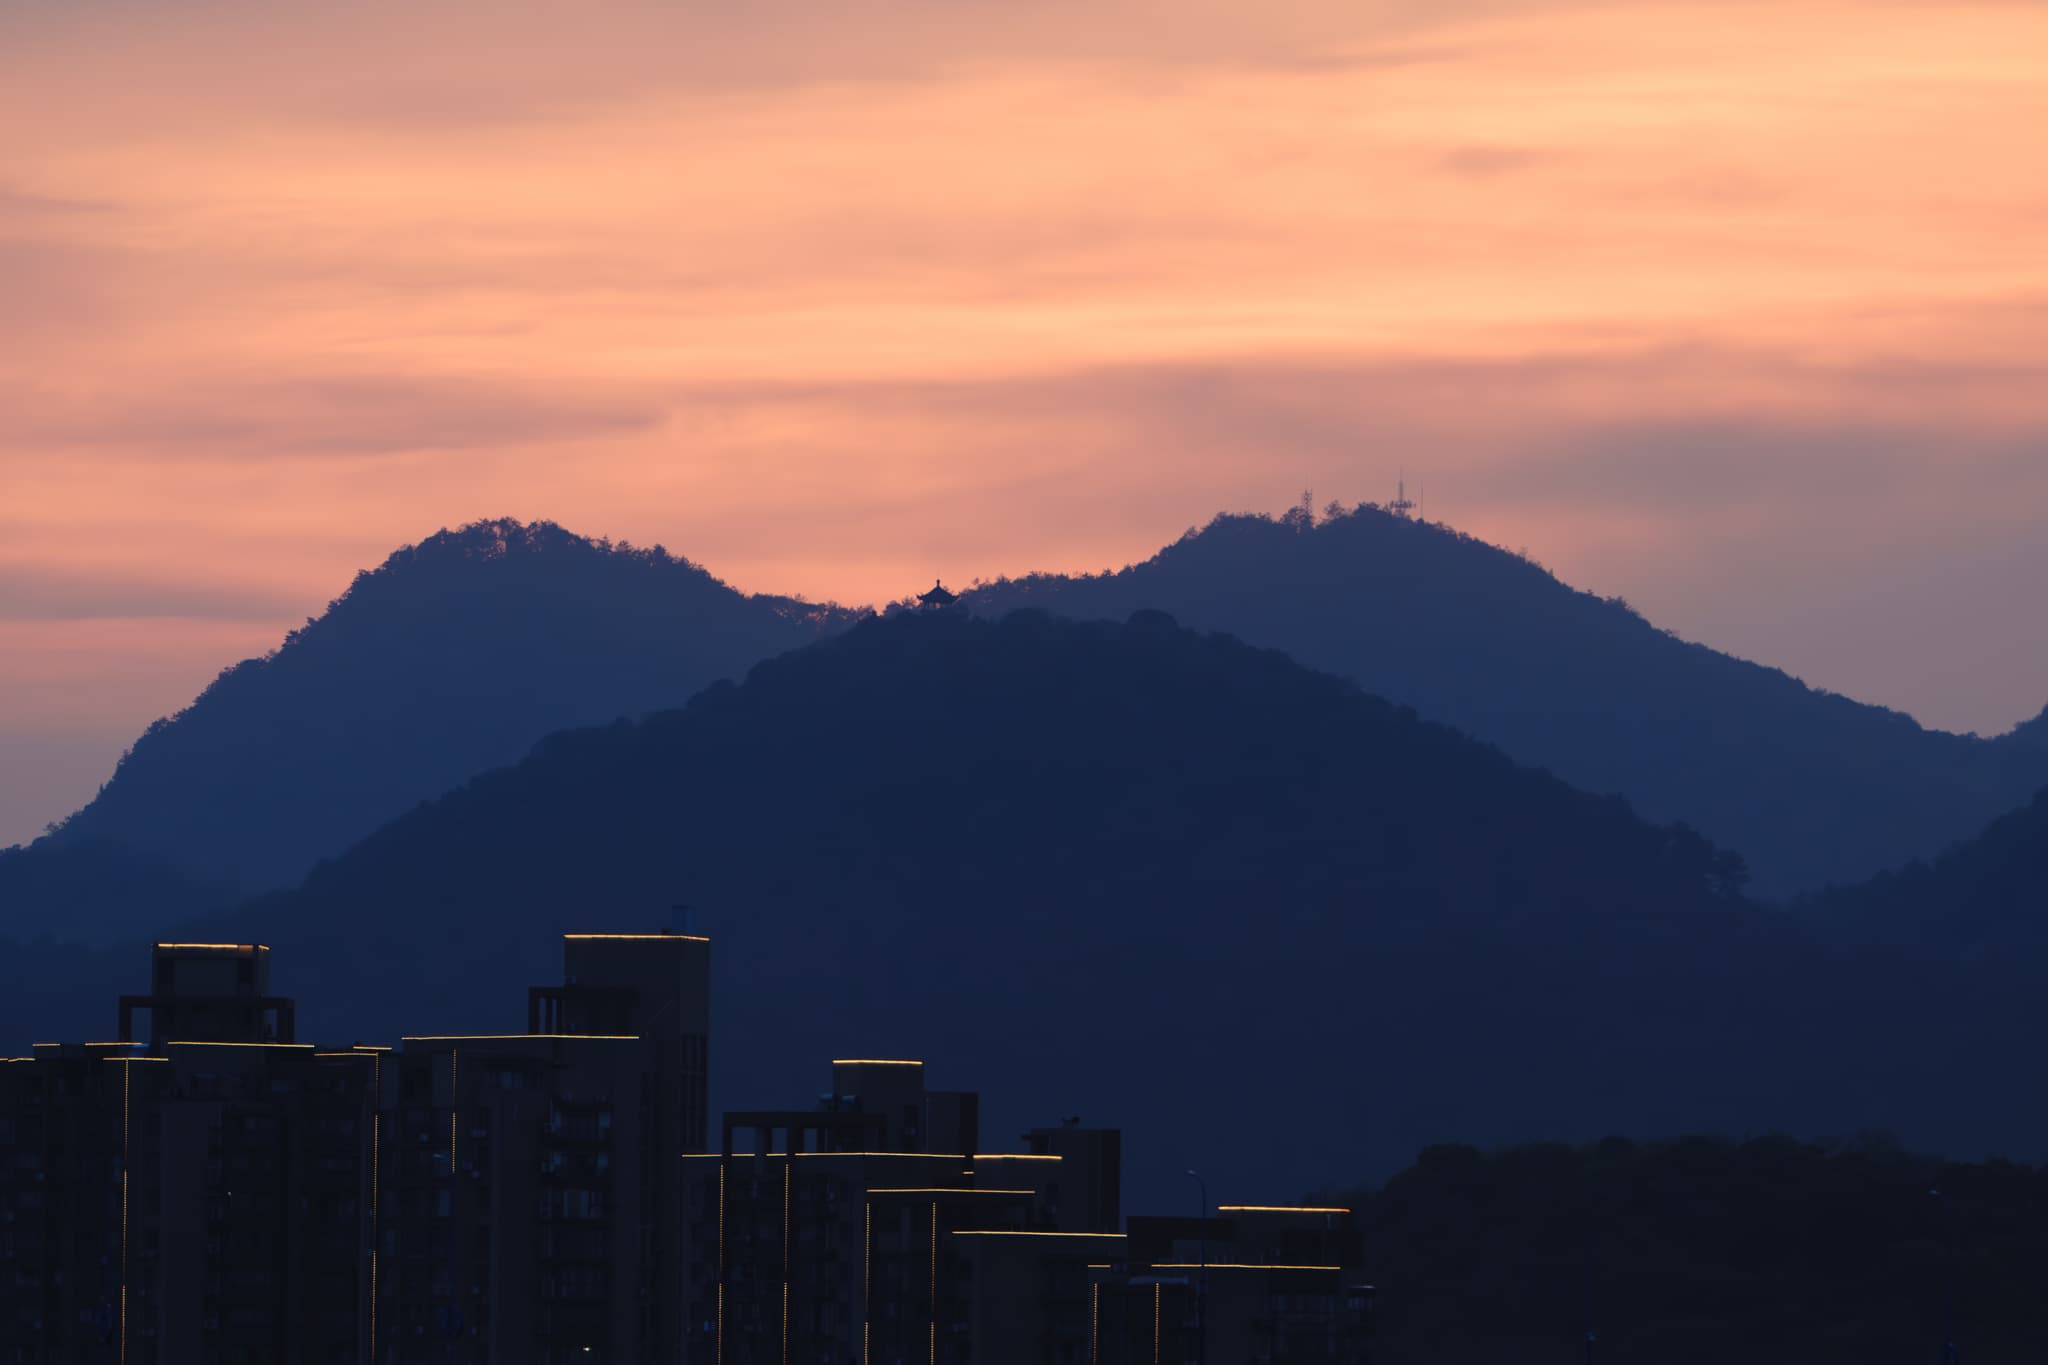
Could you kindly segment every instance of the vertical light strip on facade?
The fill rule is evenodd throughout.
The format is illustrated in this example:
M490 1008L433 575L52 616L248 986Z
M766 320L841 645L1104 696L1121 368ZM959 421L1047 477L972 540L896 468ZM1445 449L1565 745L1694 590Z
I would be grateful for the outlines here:
M718 1211L718 1277L715 1328L715 1358L718 1365L724 1365L724 1315L727 1268L726 1251L726 1203L727 1163L722 1157L719 1170Z
M793 1161L785 1152L785 1167L782 1242L782 1342L781 1359L784 1365L789 1365L789 1325L791 1238L791 1214Z
M449 1175L453 1178L456 1168L457 1140L459 1066L459 1049L450 1049L451 1071ZM455 1196L451 1192L451 1200Z
M1091 1364L1099 1360L1099 1309L1100 1281L1091 1284L1091 1297L1090 1358Z
M938 1259L938 1204L935 1199L930 1205L931 1217L930 1300L929 1354L930 1365L936 1365L936 1321L938 1308L936 1290Z
M372 1129L372 1147L370 1205L370 1250L369 1357L374 1361L376 1357L378 1316L379 1232L379 1211L381 1164L381 1054L373 1052Z
M1155 1282L1154 1340L1153 1345L1153 1365L1159 1365L1161 1357L1162 1314L1163 1286Z
M870 1365L870 1309L872 1298L872 1252L873 1242L872 1219L872 1198L864 1200L863 1265L863 1294L861 1306L862 1326L862 1365Z
M119 1331L119 1359L125 1365L127 1358L130 1186L131 1098L132 1068L124 1065L121 1069L123 1079L121 1201L121 1241Z

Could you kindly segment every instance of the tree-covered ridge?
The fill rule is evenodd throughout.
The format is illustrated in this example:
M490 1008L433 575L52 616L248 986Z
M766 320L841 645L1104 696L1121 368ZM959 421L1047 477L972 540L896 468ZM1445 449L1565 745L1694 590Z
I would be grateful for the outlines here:
M270 942L309 1036L516 1026L505 984L547 978L562 928L659 922L667 906L687 900L718 943L720 1075L798 1074L824 1046L923 1057L990 1090L992 1126L1079 1111L1123 1123L1176 1171L1199 1160L1269 1187L1303 1187L1362 1158L1388 1169L1429 1140L1762 1127L1818 1132L1881 1122L1941 1143L1981 1116L1926 1101L1961 1075L2010 1063L1972 1001L1930 1029L1895 1006L1926 981L1912 963L1838 953L1739 896L1740 861L1685 829L1658 825L1277 653L1183 630L1156 612L1113 626L1023 612L996 623L957 613L904 613L772 660L672 711L561 735L383 828L307 880L190 933ZM1217 1059L1233 1059L1228 1114L1219 1114ZM1301 1116L1281 1143L1265 1127L1271 1112Z
M96 798L41 843L95 840L171 860L205 882L261 888L295 880L319 857L333 854L384 820L490 767L516 760L535 740L552 731L679 704L706 684L842 626L854 613L785 598L745 596L667 550L590 540L548 523L496 519L445 531L393 553L268 654L227 668L189 707L148 727ZM11 920L34 922L35 906L9 906Z
M1140 608L1157 606L1196 628L1224 630L1358 682L1362 687L1499 746L1520 761L1546 767L1585 790L1620 793L1654 820L1682 820L1745 856L1765 894L1864 878L1962 839L2048 782L2048 749L1922 729L1908 716L1809 687L1790 675L1684 641L1648 623L1625 602L1573 589L1528 559L1441 526L1367 506L1315 515L1301 507L1284 517L1221 516L1143 563L1100 575L1031 577L979 585L965 596L971 609L996 614L1030 604L1071 616L1119 619Z
M2018 725L2004 737L2007 742L2048 750L2048 707L2044 707L2042 711L2033 718Z
M2048 1170L2005 1162L1959 1163L1908 1155L1881 1138L1829 1143L1695 1138L1644 1144L1619 1139L1578 1147L1547 1143L1486 1153L1468 1146L1435 1146L1383 1187L1336 1197L1358 1211L1367 1262L1376 1272L1381 1330L1375 1358L1389 1365L1487 1365L1502 1361L1654 1361L1661 1365L1852 1365L1940 1361L1943 1342L1954 1340L1963 1361L2032 1361L2048 1353Z
M1797 910L1825 931L1852 939L1872 939L1912 945L1916 950L1955 958L1999 976L2026 975L2038 980L2048 965L2048 788L2044 788L2028 805L1994 820L1976 838L1952 847L1931 860L1918 860L1853 887L1837 888L1799 901Z

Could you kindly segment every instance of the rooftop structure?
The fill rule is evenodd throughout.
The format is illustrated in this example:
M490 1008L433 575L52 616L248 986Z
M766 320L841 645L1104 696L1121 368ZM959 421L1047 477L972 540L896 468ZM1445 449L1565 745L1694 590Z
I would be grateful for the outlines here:
M269 993L269 949L259 944L161 943L153 949L151 994L121 997L119 1037L105 1042L47 1043L0 1069L0 1361L137 1365L544 1361L674 1361L682 1359L680 1153L703 1149L708 1037L708 940L683 934L576 934L564 937L565 983L530 991L528 1033L406 1037L401 1047L298 1043L292 1001ZM137 1010L149 1013L149 1038L132 1036Z
M360 1363L370 1358L377 1262L380 1051L297 1043L291 1000L269 994L269 952L263 945L163 943L153 948L151 995L121 997L118 1041L37 1044L33 1058L0 1068L0 1360L177 1365L187 1361ZM150 1038L131 1037L136 1009L150 1012Z
M895 1058L833 1062L833 1088L811 1109L728 1113L719 1150L688 1162L690 1359L729 1365L853 1360L868 1365L1079 1365L1083 1362L1360 1362L1370 1337L1371 1290L1354 1269L1349 1211L1237 1205L1205 1219L1120 1218L1120 1134L1070 1120L1026 1133L1022 1152L979 1152L976 1094L928 1090L923 1063Z

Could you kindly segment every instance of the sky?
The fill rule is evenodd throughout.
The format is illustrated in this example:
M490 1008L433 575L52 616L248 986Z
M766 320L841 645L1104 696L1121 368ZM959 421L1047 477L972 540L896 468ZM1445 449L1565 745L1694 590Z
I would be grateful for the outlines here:
M874 603L946 579L1122 566L1220 512L1390 498L1404 475L1430 517L1517 550L1683 634L1946 728L1998 733L2048 704L2048 156L2048 4L1423 0L665 0L591 8L510 0L327 4L0 0L0 843L26 838L87 799L132 737L237 659L265 651L398 545L483 517L539 518L688 555L739 588Z

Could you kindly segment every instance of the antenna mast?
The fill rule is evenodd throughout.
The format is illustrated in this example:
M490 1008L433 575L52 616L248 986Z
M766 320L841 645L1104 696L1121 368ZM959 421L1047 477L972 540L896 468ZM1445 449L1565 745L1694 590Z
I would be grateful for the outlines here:
M1405 492L1405 471L1397 485L1397 498L1388 505L1388 510L1396 516L1407 520L1415 510L1417 504L1407 498Z

